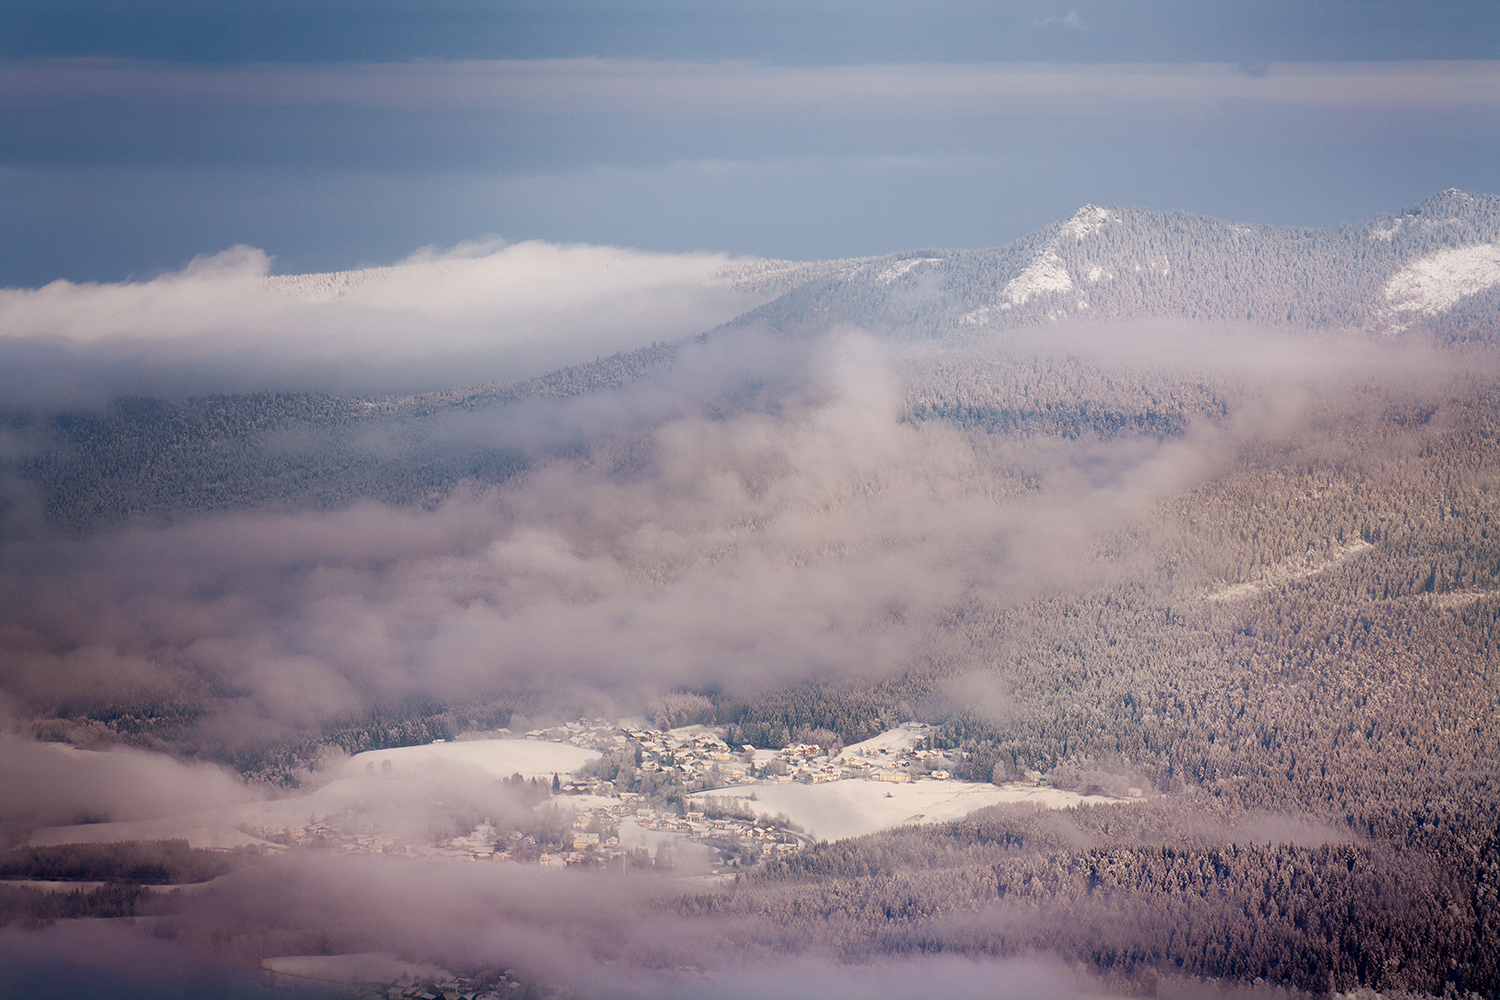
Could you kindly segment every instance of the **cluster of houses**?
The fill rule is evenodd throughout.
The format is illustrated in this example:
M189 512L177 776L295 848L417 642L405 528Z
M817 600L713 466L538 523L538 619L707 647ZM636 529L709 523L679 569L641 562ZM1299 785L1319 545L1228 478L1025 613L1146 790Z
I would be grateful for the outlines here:
M639 768L641 773L674 776L703 788L760 783L819 783L849 779L904 782L922 779L950 780L952 761L940 750L923 748L932 727L919 723L907 723L891 734L894 738L880 738L847 748L794 743L779 750L758 749L748 745L731 746L708 727L694 726L669 731L619 726L598 718L526 733L526 739L562 742L603 752L638 746L641 750ZM607 782L582 777L562 784L563 792L613 794Z
M789 829L771 819L738 815L710 815L702 811L689 809L681 815L647 808L636 810L636 821L642 829L683 834L688 838L720 849L721 857L728 853L727 864L734 865L743 855L737 851L725 852L725 847L750 848L754 854L781 854L799 850L807 840L799 832Z
M881 738L847 748L795 743L777 750L728 745L712 728L694 726L667 731L618 724L602 719L583 720L525 733L526 739L562 742L604 753L629 750L642 774L675 777L692 791L718 787L799 782L811 784L856 779L892 782L951 779L952 762L940 751L926 747L929 727L913 722ZM537 854L527 838L512 832L509 841L488 825L438 846L437 852L452 857L486 860L537 862L552 866L626 863L639 859L640 831L674 834L716 849L726 869L754 857L797 851L807 840L800 832L764 816L701 812L712 804L667 809L640 794L617 789L613 782L588 775L559 780L557 804L576 810L571 843L564 837L563 849Z
M340 983L319 978L270 972L265 977L277 995L318 997L341 996L357 1000L513 1000L523 994L523 985L509 969L502 973L488 975L481 981L444 972L437 976L418 978L404 976L389 982L356 982ZM556 998L561 995L552 989L544 996Z
M738 815L710 814L694 809L680 811L654 808L638 794L626 792L611 800L582 794L574 800L572 826L549 851L536 851L534 839L515 831L507 833L491 825L488 819L468 835L449 839L427 852L463 860L534 863L553 868L573 865L636 866L660 863L661 856L643 848L643 832L677 835L717 850L723 866L713 873L738 865L744 857L787 853L801 848L807 838L769 819ZM570 806L566 799L556 804Z
M551 805L572 812L572 827L559 837L555 830L543 841L517 830L502 830L486 821L467 834L429 846L398 843L376 832L351 833L326 820L292 831L253 831L258 835L287 845L330 848L350 852L437 856L474 861L537 863L549 866L642 864L641 844L661 841L660 833L674 835L715 848L725 868L761 857L798 850L807 840L797 831L768 817L714 810L715 804L678 795L670 807L660 798L622 789L586 771L576 776L557 776ZM893 782L950 779L952 763L941 751L930 748L928 727L917 722L848 748L795 743L777 750L728 745L715 731L701 725L666 731L617 724L605 719L584 719L526 733L525 739L564 743L633 760L639 774L675 778L686 794L726 786L866 780Z

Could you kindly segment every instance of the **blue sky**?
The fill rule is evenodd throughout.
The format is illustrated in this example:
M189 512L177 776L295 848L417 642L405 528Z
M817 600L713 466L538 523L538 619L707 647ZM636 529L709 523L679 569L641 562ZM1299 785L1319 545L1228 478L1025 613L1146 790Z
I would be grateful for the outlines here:
M0 285L148 276L242 242L266 249L283 273L397 260L419 247L487 236L806 257L862 255L926 246L999 244L1093 201L1181 209L1249 221L1324 225L1398 209L1444 187L1500 188L1500 5L1489 3L1078 2L1074 3L698 2L151 2L10 0L0 15Z

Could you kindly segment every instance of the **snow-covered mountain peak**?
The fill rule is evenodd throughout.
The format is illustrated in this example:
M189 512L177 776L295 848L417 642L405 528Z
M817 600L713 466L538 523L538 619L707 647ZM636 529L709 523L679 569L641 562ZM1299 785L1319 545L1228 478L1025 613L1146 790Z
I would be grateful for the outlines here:
M1062 224L1059 240L1071 237L1077 242L1082 242L1085 237L1099 229L1115 218L1114 213L1107 209L1087 203Z
M971 250L918 250L855 262L822 281L814 281L736 321L804 331L842 322L898 338L973 336L1067 320L1090 323L1170 317L1278 328L1430 336L1444 343L1500 342L1500 196L1449 189L1407 209L1352 224L1317 228L1228 222L1189 213L1085 204L1067 217L1005 245Z
M1073 279L1058 252L1083 242L1085 238L1117 218L1113 211L1087 203L1061 225L1057 235L1047 242L1024 269L1006 284L1002 291L1003 299L1000 308L1007 309L1022 305L1039 294L1066 292L1074 287ZM1089 279L1096 282L1101 271L1094 267Z

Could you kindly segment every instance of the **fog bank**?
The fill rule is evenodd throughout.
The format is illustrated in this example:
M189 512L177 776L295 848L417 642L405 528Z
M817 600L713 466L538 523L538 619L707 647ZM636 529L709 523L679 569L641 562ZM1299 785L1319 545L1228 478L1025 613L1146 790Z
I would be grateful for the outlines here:
M271 275L272 258L247 245L195 259L180 271L143 280L103 284L57 281L37 289L0 289L0 392L8 408L94 406L115 395L197 394L252 391L405 392L515 378L660 341L673 341L705 331L771 297L737 276L753 264L712 253L660 254L610 247L493 241L425 249L392 266L325 274Z

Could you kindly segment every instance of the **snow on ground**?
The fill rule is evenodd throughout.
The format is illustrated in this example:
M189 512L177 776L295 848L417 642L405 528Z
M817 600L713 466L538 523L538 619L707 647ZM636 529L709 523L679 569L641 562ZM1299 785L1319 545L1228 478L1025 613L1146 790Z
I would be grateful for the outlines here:
M349 777L370 773L385 774L384 762L390 760L394 775L411 768L425 770L432 767L453 764L479 767L492 777L503 778L519 773L526 778L571 774L587 762L600 759L601 753L568 744L537 740L496 739L492 740L463 740L364 752L351 757L340 773Z
M694 841L682 832L654 830L642 826L635 820L626 818L619 823L617 835L621 846L628 849L644 847L654 855L666 846L674 856L675 869L679 874L694 876L709 872L719 863L719 858L708 845Z
M1065 292L1071 289L1073 284L1070 276L1053 248L1049 246L1037 255L1027 267L1004 287L1003 294L1013 306L1022 305L1034 296L1048 292Z
M1486 244L1446 249L1415 262L1394 275L1385 287L1385 296L1391 311L1435 315L1451 308L1464 298L1500 283L1500 245Z
M908 824L945 822L960 819L974 810L1001 803L1035 803L1051 809L1091 803L1118 803L1125 801L1105 796L1086 796L1051 788L1017 785L999 786L967 782L924 780L905 784L859 779L814 784L752 785L711 790L695 797L737 801L765 816L785 815L816 839L831 840L865 835Z
M880 284L888 285L924 263L941 263L941 258L911 258L892 263L880 272L874 279Z
M1063 224L1059 238L1069 236L1073 237L1076 242L1081 242L1090 234L1101 228L1113 218L1113 214L1107 209L1097 206L1087 204L1082 207L1068 220Z
M1086 204L1063 224L1057 236L1046 245L1023 271L1006 284L1002 292L1009 302L1001 305L1001 309L1022 305L1031 298L1044 293L1069 291L1073 286L1073 282L1056 251L1069 237L1075 245L1111 221L1114 217L1109 210ZM970 320L967 315L963 321L974 322L981 320ZM1090 280L1097 280L1092 271Z
M1500 597L1500 590L1482 590L1478 591L1457 591L1430 595L1429 600L1436 607L1446 609L1458 609L1485 600Z
M772 749L755 749L749 762L754 767L758 769L763 768L772 761L777 760L780 756L780 751Z
M862 759L879 762L882 756L897 755L914 747L929 734L929 727L920 723L913 724L909 723L897 728L886 731L862 742L846 746L839 759L847 761Z
M1213 602L1233 601L1255 596L1280 586L1319 574L1352 558L1372 550L1374 546L1362 538L1349 544L1336 548L1329 555L1315 554L1299 560L1288 560L1269 568L1254 580L1222 586L1204 595L1204 599Z

